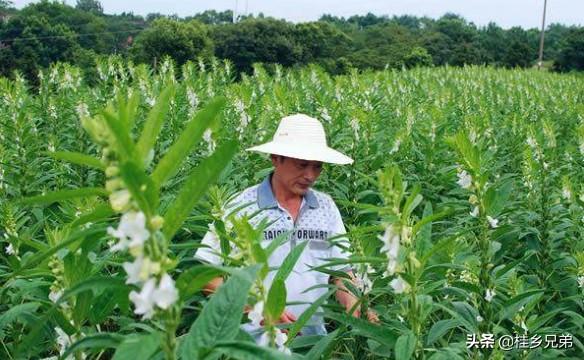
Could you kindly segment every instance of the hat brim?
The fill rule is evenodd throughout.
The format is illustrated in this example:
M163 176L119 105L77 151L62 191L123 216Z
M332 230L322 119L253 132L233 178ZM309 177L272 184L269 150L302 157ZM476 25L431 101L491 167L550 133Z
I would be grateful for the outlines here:
M341 165L352 164L354 160L340 152L328 147L319 146L315 146L311 144L291 143L278 143L273 141L246 149L246 151L252 151L270 154L280 155L293 158L312 161L318 161L328 163Z

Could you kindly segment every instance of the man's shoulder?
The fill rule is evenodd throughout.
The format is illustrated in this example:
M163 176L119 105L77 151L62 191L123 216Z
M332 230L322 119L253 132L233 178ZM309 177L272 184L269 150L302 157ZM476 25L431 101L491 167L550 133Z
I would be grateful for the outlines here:
M321 206L326 209L331 208L335 208L337 207L334 201L330 195L321 191L315 190L316 189L311 189L312 192L316 198L318 202L318 205Z
M247 188L240 192L231 200L227 206L228 209L233 209L245 205L257 203L257 196L258 188L260 184L256 184Z

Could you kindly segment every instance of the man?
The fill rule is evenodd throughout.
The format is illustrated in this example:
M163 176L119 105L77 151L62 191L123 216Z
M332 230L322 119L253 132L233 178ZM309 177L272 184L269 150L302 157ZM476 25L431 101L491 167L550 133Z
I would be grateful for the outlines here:
M350 164L354 160L327 146L324 129L319 121L304 114L296 114L282 119L272 141L246 150L270 154L274 170L262 183L245 190L231 203L236 205L251 204L238 212L239 216L260 212L260 216L251 219L252 224L256 224L262 219L268 218L270 224L264 231L263 247L283 233L291 232L289 239L272 253L268 261L270 266L277 269L293 247L301 242L308 241L308 245L297 262L286 283L288 305L278 321L282 323L293 323L309 305L325 293L326 289L320 285L325 285L329 282L328 275L310 269L325 263L327 258L338 258L345 259L349 256L334 245L330 238L344 234L345 230L340 213L330 196L311 189L321 173L323 162L335 164ZM216 264L220 263L220 247L218 239L212 232L208 232L201 243L205 246L197 252L196 257L205 261ZM358 300L345 287L340 278L329 279L338 287L336 299L349 311ZM302 330L303 335L326 334L322 316L314 316ZM213 292L222 282L221 278L217 278L206 286L207 293ZM256 336L262 330L247 324L243 328ZM354 279L350 267L337 267L332 270L345 271ZM368 312L368 319L373 322L379 322L375 312ZM267 289L275 273L273 270L266 280ZM354 311L353 316L359 316L359 311Z

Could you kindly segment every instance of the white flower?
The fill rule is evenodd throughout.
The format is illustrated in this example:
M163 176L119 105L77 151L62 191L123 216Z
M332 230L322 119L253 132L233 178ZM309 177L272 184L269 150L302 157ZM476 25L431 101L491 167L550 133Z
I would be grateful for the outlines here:
M384 244L380 250L382 253L385 252L388 259L387 271L386 272L388 276L394 275L398 262L397 263L400 245L400 233L398 227L392 224L387 226L383 235L384 236L378 237Z
M16 253L16 252L12 244L9 244L5 249L6 254L9 255L15 255Z
M393 289L396 294L406 293L410 290L410 286L406 281L401 278L401 276L396 277L398 278L393 279L390 283L390 285Z
M572 196L572 194L569 188L568 187L564 187L562 191L562 197L567 200L570 200Z
M288 338L287 339L287 335L278 328L275 328L275 343L278 348L283 347Z
M264 332L258 341L258 345L266 347L269 346L270 342L270 337L268 332Z
M489 216L487 216L487 221L488 221L491 228L497 228L498 226L498 220Z
M187 97L190 105L192 109L196 109L197 105L198 105L199 101L198 97L195 92L191 87L187 87Z
M464 170L457 172L458 179L457 184L463 188L465 189L469 189L471 187L472 183L472 178L470 174L469 174Z
M358 272L355 275L356 284L358 289L365 294L369 292L372 288L372 282L369 278L367 272L364 273Z
M212 133L211 129L206 129L203 135L203 138L206 143L207 143L208 147L208 152L211 153L215 150L216 144L214 140L213 141Z
M55 291L51 291L48 296L50 300L54 303L58 303L57 302L62 295L63 294L63 290L60 290L56 292Z
M494 290L488 289L487 289L484 297L487 302L491 302L494 297L496 294Z
M88 106L84 103L83 104L82 102L77 105L76 110L79 117L80 118L82 119L89 116Z
M152 297L157 306L162 309L168 309L172 305L178 300L178 291L175 286L175 283L171 276L165 273L161 278L160 283L158 287L154 292Z
M535 148L537 145L536 141L533 137L529 136L526 141L527 141L527 143L530 147Z
M406 322L405 321L405 320L401 315L397 315L397 319L402 323Z
M135 308L134 313L141 315L143 315L142 319L148 319L152 317L154 313L154 300L153 295L155 290L155 279L151 277L144 285L139 293L135 291L130 292L129 296L130 300L134 303Z
M128 275L128 279L126 280L126 284L138 284L147 280L151 275L156 274L160 271L160 263L151 261L149 257L138 256L133 263L127 262L123 262L123 267Z
M63 355L68 347L73 343L72 338L67 335L60 327L55 327L54 329L57 334L57 339L56 339L59 350L59 355ZM66 360L73 359L75 358L71 355L66 358Z
M479 323L483 321L484 319L479 315L476 316L476 321Z
M248 318L254 326L258 327L261 326L261 322L263 319L263 309L264 305L263 301L260 301L255 304L253 308L248 314Z
M579 275L577 279L578 285L580 288L584 288L584 275Z
M275 337L274 341L276 346L279 351L284 353L290 356L291 350L284 345L288 339L287 335L278 328L273 329L275 333ZM264 332L258 341L258 345L266 347L270 345L270 336L269 332Z
M399 149L401 145L401 140L400 138L396 138L392 148L389 152L391 154L395 153L400 150Z
M125 250L127 248L141 248L150 235L149 231L145 228L146 222L146 216L141 212L128 212L123 215L117 230L110 227L107 229L109 235L119 239L118 243L111 247L111 251Z
M479 207L477 206L475 206L472 211L471 213L470 211L470 215L475 218L478 217L479 213Z

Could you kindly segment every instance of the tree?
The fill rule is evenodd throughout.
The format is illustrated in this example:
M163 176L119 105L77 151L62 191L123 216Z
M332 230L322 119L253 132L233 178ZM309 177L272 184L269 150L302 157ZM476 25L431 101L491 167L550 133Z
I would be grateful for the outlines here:
M348 36L329 23L323 22L311 22L307 23L300 23L296 25L294 33L297 41L302 47L301 62L305 64L325 59L334 59L339 58L348 54L352 41Z
M43 1L31 4L22 9L17 15L21 17L37 17L46 19L51 25L62 24L72 31L75 41L79 43L83 48L92 49L99 53L107 52L110 49L113 42L113 35L107 32L107 26L103 16L98 16L92 13L77 9L62 3L43 0Z
M213 36L217 57L229 59L239 71L251 72L254 62L271 63L278 63L284 66L290 66L298 63L302 55L302 48L295 40L293 25L284 21L268 18L264 19L247 19L236 24L227 24L216 27Z
M480 50L482 62L497 65L501 65L503 61L504 50L507 46L505 30L496 24L491 22L481 31L479 31L479 37L478 42Z
M450 65L461 66L465 64L476 64L480 63L480 55L477 42L478 38L478 32L474 24L468 23L460 16L453 14L446 14L436 22L424 38L424 43L437 65L450 64Z
M74 33L64 24L51 24L45 17L31 16L15 16L9 20L0 33L0 38L8 39L0 49L0 73L5 76L9 76L13 70L17 69L23 73L27 78L32 79L37 75L38 69L48 67L51 63L59 61L70 61L75 59L76 53L80 48L74 37Z
M431 56L425 48L419 46L415 46L411 51L404 59L404 65L409 68L413 67L424 66L430 66L433 64L433 60Z
M96 0L77 0L76 6L76 9L87 12L100 15L103 14L103 8L100 2Z
M199 21L205 24L212 25L232 23L233 21L233 10L227 10L222 12L218 12L214 10L207 10L203 12L196 15L192 17L187 17L186 20L194 19Z
M213 46L206 27L198 21L194 20L187 22L181 22L165 18L160 18L153 21L151 26L137 36L130 49L131 56L135 61L145 63L154 63L155 61L160 60L165 56L169 56L173 58L178 66L198 57L207 57L212 55L213 50Z
M506 45L503 49L502 65L513 68L514 67L529 67L535 58L535 49L529 46L529 41L528 34L521 27L514 27L506 32Z
M584 70L584 28L572 28L569 34L561 44L559 53L554 65L554 69L563 72L575 70L582 71Z
M419 44L411 32L405 27L392 23L384 23L377 25L366 28L364 31L355 34L355 51L349 55L349 60L355 67L360 68L382 69L387 66L394 68L400 68L405 65L405 59L411 53L411 49Z

